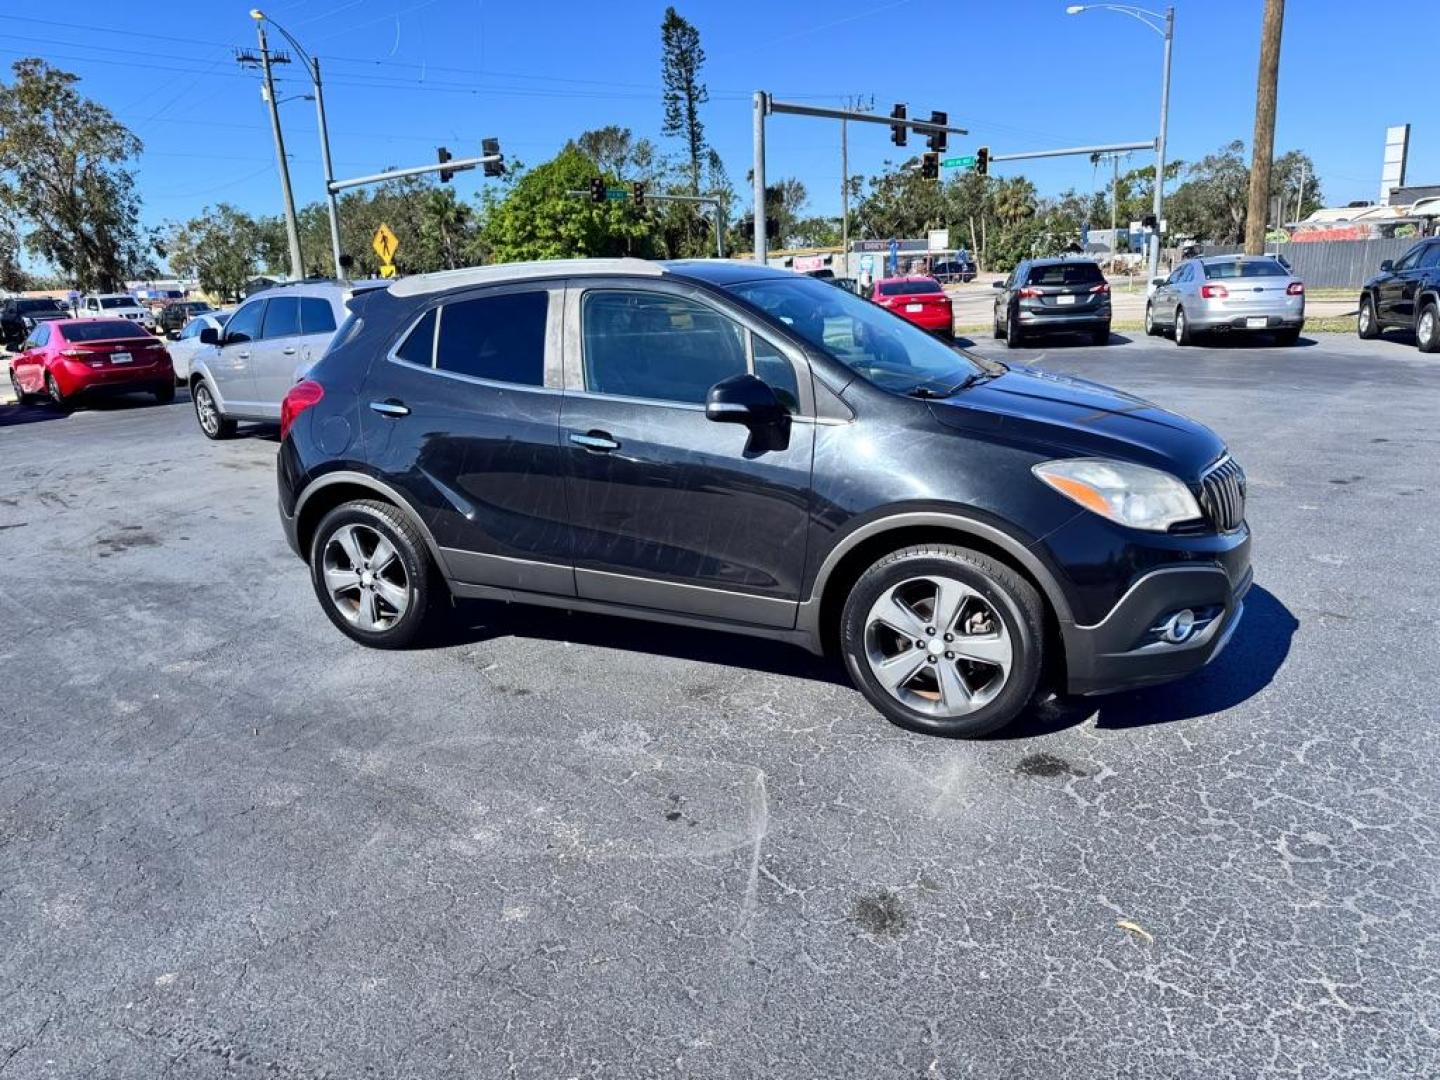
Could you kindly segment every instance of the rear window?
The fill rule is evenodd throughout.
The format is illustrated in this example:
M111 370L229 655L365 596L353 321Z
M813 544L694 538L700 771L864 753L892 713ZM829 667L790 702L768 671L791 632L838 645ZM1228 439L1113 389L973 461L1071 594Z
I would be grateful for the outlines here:
M944 292L938 281L923 279L889 282L882 283L879 287L880 294L886 296L929 294Z
M128 308L137 306L137 302L132 297L101 297L100 300L101 307L105 309Z
M1241 261L1203 264L1206 278L1236 278L1285 277L1290 276L1288 271L1276 261L1267 259L1259 259L1251 261Z
M65 339L70 342L86 342L127 338L143 338L154 340L151 335L135 323L121 320L93 320L84 322L78 322L64 327L62 332Z
M1103 283L1104 279L1098 264L1086 262L1076 262L1041 266L1034 266L1030 269L1026 284L1037 286L1065 286Z

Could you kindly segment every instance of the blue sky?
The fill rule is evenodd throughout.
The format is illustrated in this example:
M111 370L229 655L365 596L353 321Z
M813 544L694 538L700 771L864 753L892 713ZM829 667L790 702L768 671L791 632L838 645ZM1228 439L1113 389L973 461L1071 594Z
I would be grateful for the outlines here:
M1067 17L1062 0L683 0L676 7L701 29L711 99L703 114L707 133L740 188L751 160L751 91L765 87L778 97L838 105L846 95L873 95L877 111L904 100L914 114L940 107L973 134L952 139L952 153L987 143L995 153L1152 138L1157 125L1161 40L1135 20L1103 10ZM337 174L353 175L432 160L437 144L460 156L477 152L481 136L498 136L508 155L538 164L584 129L615 123L660 139L659 23L666 5L645 0L502 2L498 0L272 0L264 8L323 61ZM0 4L0 63L35 54L83 76L82 90L109 107L146 143L139 174L147 224L185 218L220 200L257 212L277 212L281 203L271 138L256 76L237 67L231 51L256 45L248 0L156 0L121 12L113 0L69 0L64 5ZM1289 0L1283 45L1276 152L1300 148L1314 157L1330 204L1377 197L1385 126L1412 122L1409 183L1440 183L1440 116L1393 82L1416 55L1389 34L1360 33L1356 5L1335 0ZM1192 160L1251 131L1262 0L1178 0L1169 156ZM779 116L770 123L769 177L794 175L806 182L815 214L839 212L838 124ZM295 99L281 105L298 202L319 199L322 188L313 104ZM1098 182L1088 160L1077 158L996 166L995 174L1024 170L1045 194ZM852 128L851 170L871 175L894 153L885 127ZM1405 27L1414 5L1378 2L1364 6L1364 27ZM282 96L309 89L297 64L283 69ZM484 182L473 172L456 178L457 191L469 197Z

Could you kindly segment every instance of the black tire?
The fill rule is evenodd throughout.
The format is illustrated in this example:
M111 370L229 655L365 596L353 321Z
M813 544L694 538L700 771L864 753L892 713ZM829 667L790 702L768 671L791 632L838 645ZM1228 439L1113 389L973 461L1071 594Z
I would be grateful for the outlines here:
M1024 345L1024 336L1012 314L1008 314L1005 325L1005 341L1008 348L1018 348Z
M1177 307L1175 318L1174 339L1177 346L1189 346L1195 343L1195 338L1188 319L1185 315L1183 308Z
M1144 319L1144 331L1147 336L1157 337L1162 335L1162 329L1154 319L1153 309L1153 305L1147 301Z
M1423 304L1417 317L1416 328L1417 346L1422 353L1433 353L1440 352L1440 308L1433 300Z
M70 411L73 403L63 393L55 379L53 373L47 371L45 383L48 396L54 405L62 411Z
M1367 340L1377 338L1381 332L1373 297L1368 293L1362 297L1357 319L1357 334L1359 338Z
M1000 322L998 315L994 316L993 331L993 336L997 341L1005 338L1005 331Z
M874 707L893 723L916 732L957 738L975 738L994 732L1014 720L1034 698L1044 663L1044 605L1035 588L1009 566L959 545L929 544L899 550L880 559L857 580L846 600L841 619L840 641L846 667L854 684ZM938 717L916 710L886 690L873 673L867 656L866 622L873 604L886 591L911 578L937 574L957 580L979 594L1001 618L1012 643L1013 655L1009 676L994 698L972 712L958 716Z
M1289 347L1294 346L1299 342L1300 333L1300 329L1288 329L1277 332L1274 336L1275 343L1279 346L1284 347Z
M192 392L192 403L199 428L207 438L216 441L231 438L236 432L236 422L232 419L224 417L214 399L213 394L202 378L195 382ZM208 419L207 409L213 410L214 420Z
M173 402L176 397L176 386L172 380L170 383L156 387L153 392L156 399L159 404L168 404Z
M353 640L373 648L401 649L414 645L435 621L434 613L444 599L444 587L421 534L403 513L390 504L372 500L359 500L343 504L327 513L315 530L309 555L312 585L322 608L335 626ZM332 539L348 526L361 526L363 530L381 536L391 545L405 576L402 592L407 596L405 610L383 629L369 630L351 620L331 593L325 582L325 553Z
M1093 332L1092 337L1093 344L1099 346L1104 346L1108 345L1110 339L1111 331L1109 324Z

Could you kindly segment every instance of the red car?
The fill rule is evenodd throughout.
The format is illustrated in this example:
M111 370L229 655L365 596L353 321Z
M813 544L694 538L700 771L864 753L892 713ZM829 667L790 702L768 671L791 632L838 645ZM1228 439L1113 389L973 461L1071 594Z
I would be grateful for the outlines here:
M163 344L137 323L119 319L63 319L37 323L12 360L10 378L14 391L22 404L46 394L62 408L79 396L105 393L150 392L162 403L172 401L175 395L174 373L171 360Z
M909 276L882 279L877 282L872 297L873 301L920 327L946 338L954 338L954 318L951 300L937 280L926 276Z

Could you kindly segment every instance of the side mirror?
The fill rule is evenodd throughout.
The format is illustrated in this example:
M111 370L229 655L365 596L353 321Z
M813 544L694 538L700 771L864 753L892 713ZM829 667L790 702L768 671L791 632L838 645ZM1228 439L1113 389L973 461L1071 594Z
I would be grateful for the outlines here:
M1379 268L1381 272L1391 272L1393 269L1393 260L1387 259L1382 261Z
M778 424L789 415L770 386L752 374L742 374L725 379L711 387L707 395L706 418L714 422L742 424L751 427L758 427Z
M211 345L216 345L220 344L221 338L220 331L212 327L206 327L200 331L199 339L202 344Z
M180 330L172 329L167 331L166 335L169 340L179 340L181 335Z
M1151 279L1150 284L1156 287L1164 286L1167 282L1167 278L1161 277L1156 277Z
M1005 281L996 281L991 284L994 289L1001 290L1005 288Z

